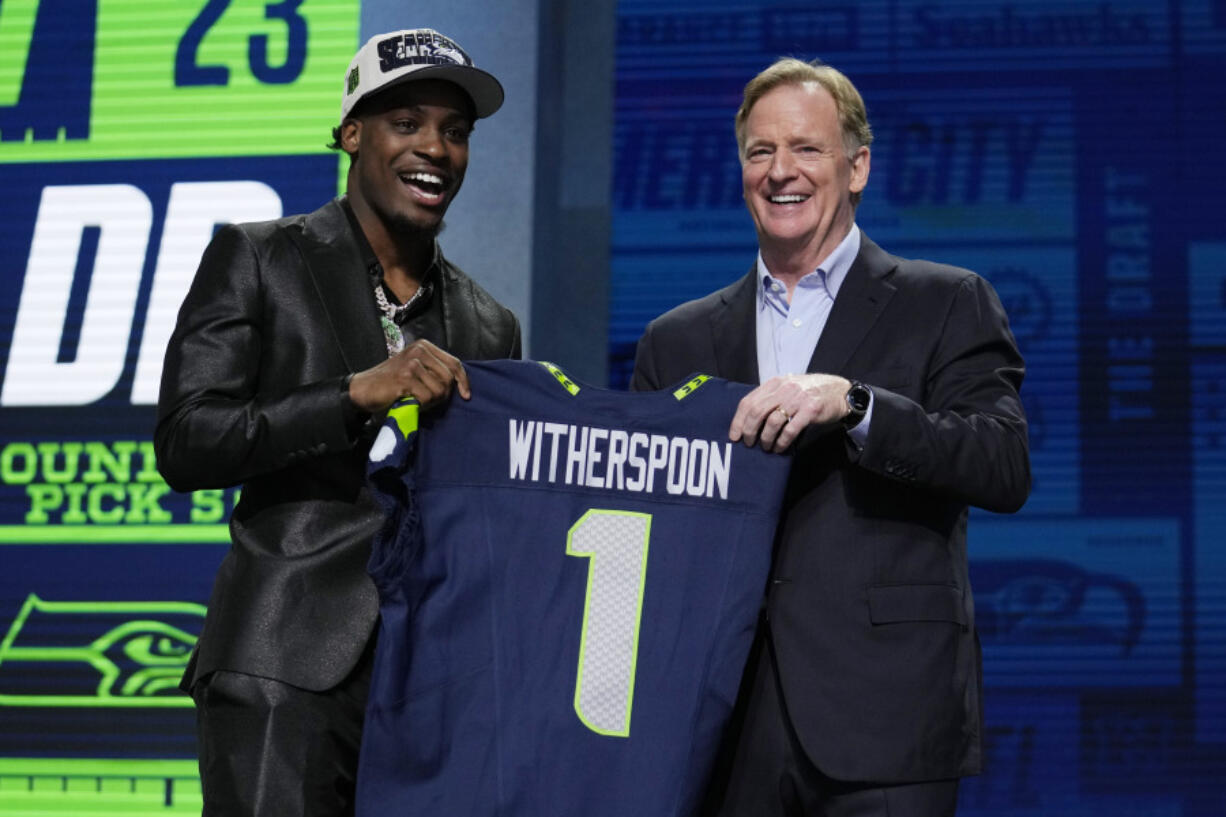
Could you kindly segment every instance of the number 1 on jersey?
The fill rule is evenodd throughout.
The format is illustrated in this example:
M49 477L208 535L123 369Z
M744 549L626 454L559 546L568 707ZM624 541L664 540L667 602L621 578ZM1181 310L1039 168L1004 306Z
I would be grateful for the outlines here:
M625 737L629 735L639 634L651 522L651 514L594 509L585 513L568 531L567 555L590 559L574 702L575 712L588 728L602 735Z

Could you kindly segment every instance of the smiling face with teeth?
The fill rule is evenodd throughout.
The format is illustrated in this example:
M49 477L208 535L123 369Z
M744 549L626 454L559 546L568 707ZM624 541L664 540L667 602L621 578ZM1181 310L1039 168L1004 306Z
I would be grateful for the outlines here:
M746 118L742 156L743 196L756 227L764 260L773 274L783 276L808 274L837 247L853 225L855 207L851 195L864 189L869 173L869 148L860 146L850 154L841 129L836 102L828 91L815 82L781 85L764 94L753 106Z
M350 203L376 251L383 241L397 242L422 237L433 238L441 228L443 216L462 184L468 163L468 143L473 121L472 102L458 86L442 80L429 79L402 83L361 102L356 116L345 120L341 129L341 145L354 159L346 185Z

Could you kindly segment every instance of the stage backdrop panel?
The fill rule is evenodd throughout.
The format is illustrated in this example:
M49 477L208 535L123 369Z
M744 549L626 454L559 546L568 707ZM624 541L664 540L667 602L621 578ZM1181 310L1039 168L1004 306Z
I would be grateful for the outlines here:
M228 543L226 521L238 489L173 494L156 471L151 439L162 357L178 308L203 250L218 225L312 210L337 193L341 160L325 148L338 115L343 73L358 43L358 3L347 0L209 0L185 3L132 0L3 0L0 17L0 337L0 813L146 814L199 813L193 709L175 685L199 632L214 572Z
M617 22L610 345L611 382L627 384L637 340L650 318L743 276L755 261L756 239L742 200L732 121L745 83L778 56L821 58L847 73L863 93L875 134L871 175L856 221L888 251L965 266L988 277L1002 297L1028 365L1023 397L1029 417L1035 488L1025 509L1013 518L972 513L969 547L986 673L987 773L964 783L961 814L973 817L1080 815L1218 817L1226 812L1221 771L1226 768L1226 307L1226 231L1220 214L1226 176L1221 129L1226 120L1226 3L1216 0L1155 3L1142 0L769 2L620 0Z

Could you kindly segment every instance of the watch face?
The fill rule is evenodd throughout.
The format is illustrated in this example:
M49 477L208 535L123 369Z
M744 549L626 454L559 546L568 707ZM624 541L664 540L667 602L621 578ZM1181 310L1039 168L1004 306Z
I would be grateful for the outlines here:
M859 413L864 413L867 409L870 402L870 393L867 387L857 382L853 383L847 394L847 402L853 411Z

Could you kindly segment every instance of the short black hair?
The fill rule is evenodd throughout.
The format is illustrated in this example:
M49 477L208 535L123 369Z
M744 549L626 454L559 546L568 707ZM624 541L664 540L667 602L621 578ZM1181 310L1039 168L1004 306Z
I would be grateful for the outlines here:
M357 119L364 115L366 104L369 98L364 98L357 102L341 122L341 123L331 129L332 142L326 145L329 150L339 151L344 150L341 144L341 134L345 121L352 119Z
M340 140L343 121L342 124L333 127L331 133L332 141L325 146L331 150L338 151L343 150Z

